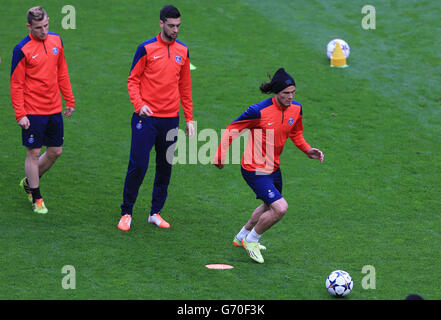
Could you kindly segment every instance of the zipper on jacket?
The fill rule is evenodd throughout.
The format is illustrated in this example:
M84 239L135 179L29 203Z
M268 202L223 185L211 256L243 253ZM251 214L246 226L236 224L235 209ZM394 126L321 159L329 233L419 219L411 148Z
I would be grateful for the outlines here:
M286 110L282 109L282 125L284 121L284 111ZM283 108L283 107L282 106L282 108Z
M43 44L46 55L47 55L47 49L46 51L45 41L43 41Z
M168 45L168 57L170 60L170 45Z

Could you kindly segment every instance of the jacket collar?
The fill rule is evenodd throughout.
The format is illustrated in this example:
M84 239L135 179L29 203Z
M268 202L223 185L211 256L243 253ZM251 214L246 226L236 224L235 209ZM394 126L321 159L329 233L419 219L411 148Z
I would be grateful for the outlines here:
M47 40L47 38L49 35L49 33L45 40L42 40L38 38L33 36L32 31L31 33L30 31L29 36L31 39L32 40L40 42L45 42L43 41Z
M162 39L161 34L162 33L159 33L156 38L157 38L157 40L161 43L165 45L171 45L175 43L175 40L171 41L172 42L165 41Z
M284 107L280 105L277 101L276 97L274 95L272 99L272 100L275 107L280 110L285 110L291 106L291 105L287 107Z

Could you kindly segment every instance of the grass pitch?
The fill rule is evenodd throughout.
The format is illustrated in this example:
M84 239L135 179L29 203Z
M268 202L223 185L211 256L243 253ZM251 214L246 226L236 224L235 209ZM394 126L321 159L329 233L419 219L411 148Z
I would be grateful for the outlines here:
M324 287L326 276L335 269L347 270L354 279L354 291L345 299L368 300L402 299L410 293L418 293L427 299L439 299L440 249L441 114L439 18L440 3L429 1L371 2L376 9L376 30L364 30L361 26L363 1L187 1L175 1L183 16L179 39L189 46L192 63L198 68L192 72L194 114L199 130L210 128L220 131L251 104L267 98L259 93L258 85L281 66L294 76L297 84L296 100L303 104L305 139L325 152L324 164L308 159L288 141L281 159L285 197L291 206L284 219L265 234L261 241L267 248L264 265L254 264L243 250L232 246L232 240L258 203L241 176L239 165L228 165L221 171L208 164L177 164L174 168L168 201L162 212L173 228L163 231L147 223L154 169L152 160L134 210L132 229L127 234L116 229L130 147L130 119L133 109L128 98L126 83L136 46L159 33L158 20L163 1L75 1L76 30L64 30L61 26L63 4L58 1L47 1L44 5L50 17L50 30L62 35L77 108L73 116L65 121L64 154L41 182L41 189L50 213L44 217L34 215L18 184L24 173L25 150L21 145L21 134L14 117L9 95L10 62L13 48L27 33L25 15L30 1L14 1L8 5L0 22L0 90L1 112L0 185L1 299L235 299L312 300L331 299ZM326 44L336 37L349 42L351 52L346 69L330 68L325 52ZM72 265L76 272L76 289L64 290L62 267ZM375 267L375 289L363 289L364 266ZM232 270L208 270L204 266L210 263L226 263L235 266Z

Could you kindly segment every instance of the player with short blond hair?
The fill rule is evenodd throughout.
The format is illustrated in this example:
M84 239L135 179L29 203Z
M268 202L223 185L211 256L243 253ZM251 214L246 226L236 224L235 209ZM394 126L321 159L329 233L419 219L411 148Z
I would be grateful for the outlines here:
M32 203L33 212L44 214L48 212L40 192L40 177L50 169L62 152L62 147L64 139L64 127L62 115L63 108L60 94L60 90L66 103L65 116L70 117L74 111L75 103L64 53L64 47L61 38L58 34L49 32L49 18L45 10L41 7L33 7L28 10L27 15L29 34L15 46L12 57L10 83L11 102L15 112L16 121L22 129L22 143L26 148L25 172L27 176L21 180L20 185L26 192L28 198ZM46 146L45 152L41 154L42 146Z

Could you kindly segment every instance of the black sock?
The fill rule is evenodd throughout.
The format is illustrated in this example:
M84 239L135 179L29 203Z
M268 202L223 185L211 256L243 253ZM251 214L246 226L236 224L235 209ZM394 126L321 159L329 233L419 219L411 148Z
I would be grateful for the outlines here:
M26 177L23 184L23 187L26 193L31 193L28 180Z
M42 198L39 187L35 188L30 188L31 193L32 193L33 202L34 204L37 199L41 199Z

